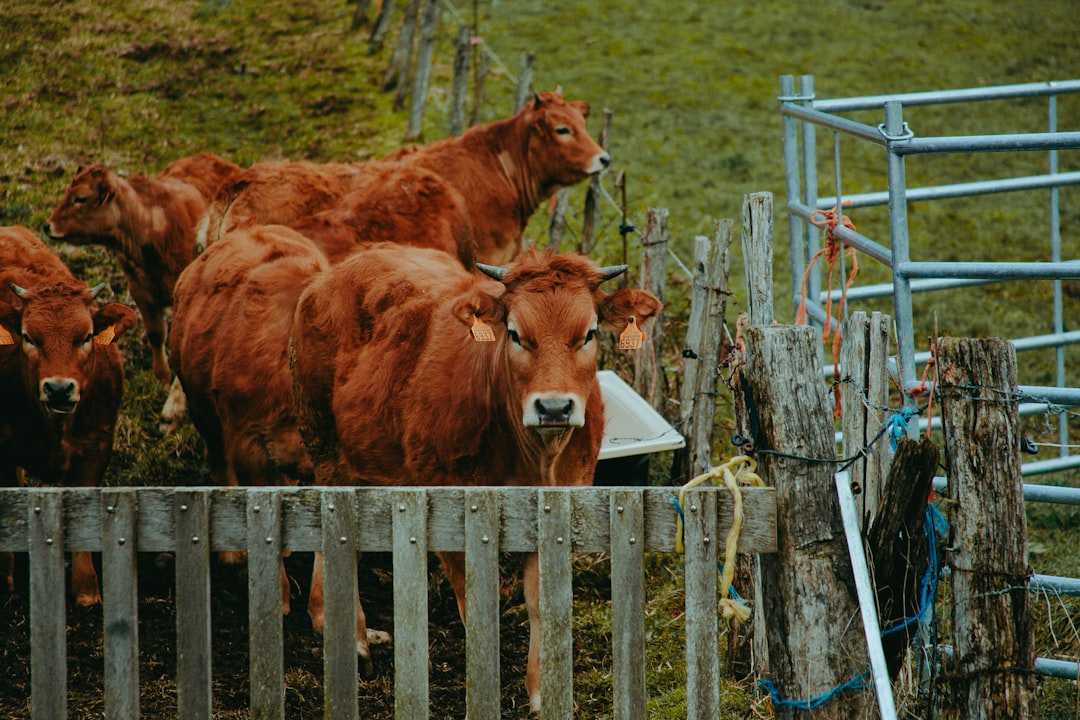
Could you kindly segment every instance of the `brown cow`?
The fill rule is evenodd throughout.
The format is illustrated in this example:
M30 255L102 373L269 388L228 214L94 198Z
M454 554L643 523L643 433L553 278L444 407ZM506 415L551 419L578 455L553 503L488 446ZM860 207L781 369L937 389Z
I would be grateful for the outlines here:
M222 186L212 207L210 235L211 240L217 240L246 220L265 225L277 224L290 226L334 205L360 180L364 172L362 164L332 163L321 164L305 161L268 161L254 164Z
M573 185L609 166L611 156L588 135L585 120L589 112L588 104L580 101L568 102L557 92L545 92L537 95L514 116L471 128L462 135L427 145L398 151L386 158L431 169L445 178L461 192L466 201L480 262L504 264L514 259L522 248L522 233L531 216L543 202L559 189Z
M359 250L315 279L302 294L296 312L290 353L300 429L316 460L316 476L319 483L353 485L590 485L603 435L604 413L597 375L597 327L624 330L631 319L641 326L660 311L660 301L641 289L622 289L608 295L598 286L626 268L598 268L585 257L528 251L509 271L482 265L481 269L502 282L471 275L445 254L387 245ZM526 561L526 597L530 618L530 650L526 684L534 712L540 709L538 588L535 555ZM464 556L445 552L440 556L456 595L461 618L466 618ZM313 619L321 619L321 559L317 557L308 606ZM358 626L358 649L364 654L365 627Z
M25 227L0 227L0 486L17 487L21 470L49 485L92 487L99 485L111 454L114 429L122 397L123 374L121 354L115 340L137 321L133 310L117 302L98 307L91 289L74 277L58 256ZM89 553L75 553L72 565L72 588L77 604L92 605L101 601L98 579ZM0 559L0 568L10 588L13 582L10 552Z
M151 348L154 374L163 382L169 382L170 371L165 352L167 332L166 310L172 305L172 290L178 276L194 256L197 243L205 245L209 202L194 186L171 177L161 179L140 175L125 179L97 162L76 175L59 204L44 225L44 233L54 240L77 244L100 244L106 247L123 271L142 320L147 340Z

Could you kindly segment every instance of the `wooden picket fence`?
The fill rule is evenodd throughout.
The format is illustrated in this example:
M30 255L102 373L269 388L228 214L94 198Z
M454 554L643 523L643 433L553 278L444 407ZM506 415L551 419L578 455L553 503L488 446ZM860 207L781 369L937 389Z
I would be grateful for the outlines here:
M65 552L86 551L101 553L105 708L107 718L139 716L137 552L175 553L177 645L177 716L189 720L211 718L212 698L210 575L212 552L244 550L248 553L250 704L252 718L285 718L280 558L284 552L325 552L324 698L326 719L359 717L355 638L357 551L393 552L395 718L428 718L428 561L430 551L467 552L466 703L470 718L499 717L499 554L538 552L542 625L542 718L567 718L573 715L571 560L574 553L611 553L613 700L615 718L645 718L644 553L676 551L676 488L182 488L30 489L0 489L0 551L28 552L31 611L32 718L53 720L66 716L66 615ZM685 573L688 717L717 718L719 702L717 563L733 518L734 502L726 488L703 487L690 490L684 500ZM738 542L739 552L774 553L776 495L772 488L743 489L744 520Z

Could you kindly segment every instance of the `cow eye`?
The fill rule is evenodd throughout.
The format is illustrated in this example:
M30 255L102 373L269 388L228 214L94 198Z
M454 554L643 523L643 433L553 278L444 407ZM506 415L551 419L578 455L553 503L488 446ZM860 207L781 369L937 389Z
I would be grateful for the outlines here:
M519 335L517 331L512 329L508 329L508 335L512 342L520 347L522 344Z
M23 343L25 347L31 348L35 347L35 344L30 338L27 334L23 333L21 337Z
M73 197L72 203L75 205L82 205L88 202L88 198L80 196Z
M556 129L556 134L561 135L570 135L572 132L570 128L565 126L561 126Z
M594 338L596 334L596 329L590 329L587 333L583 345L588 345Z
M84 339L81 344L84 347L88 346L92 343L93 339L93 333L89 333Z

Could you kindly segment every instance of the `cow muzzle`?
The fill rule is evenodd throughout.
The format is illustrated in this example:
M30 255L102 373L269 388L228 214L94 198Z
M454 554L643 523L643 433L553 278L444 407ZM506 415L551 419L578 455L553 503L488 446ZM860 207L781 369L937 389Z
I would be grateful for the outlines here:
M48 412L58 415L68 415L74 411L80 399L79 386L75 380L69 378L51 377L43 380L40 387L40 400Z
M574 394L552 393L532 393L526 400L524 406L523 424L545 435L554 432L564 432L584 425L584 404L580 398Z

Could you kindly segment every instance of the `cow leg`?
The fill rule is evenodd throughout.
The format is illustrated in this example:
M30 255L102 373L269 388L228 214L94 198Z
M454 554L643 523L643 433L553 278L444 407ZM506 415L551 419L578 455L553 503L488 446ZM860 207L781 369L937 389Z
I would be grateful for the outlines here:
M362 677L371 678L374 674L370 650L370 644L384 643L390 641L390 635L386 632L368 629L362 604L359 600L358 587L357 589L356 646ZM324 592L323 583L324 579L323 556L322 552L316 552L309 594L308 609L314 631L323 633L325 623Z
M166 355L165 346L167 334L167 327L164 312L141 312L148 343L151 349L152 367L155 377L164 384L168 384L172 376Z
M186 396L178 378L174 377L170 389L168 396L161 410L160 417L159 431L164 435L172 435L178 428L187 410Z
M443 566L444 571L452 586L457 603L460 617L464 625L466 621L466 590L465 557L463 552L443 552L438 554Z
M540 664L540 625L539 606L538 557L536 553L526 555L524 567L524 591L529 619L530 638L526 677L526 689L530 699L530 708L533 713L539 713L541 709Z
M284 616L291 612L291 588L290 581L285 568L284 561L282 561L281 564L282 601L282 610Z
M94 567L91 552L78 552L73 554L72 565L72 588L77 604L84 607L98 604L102 601L97 573Z

